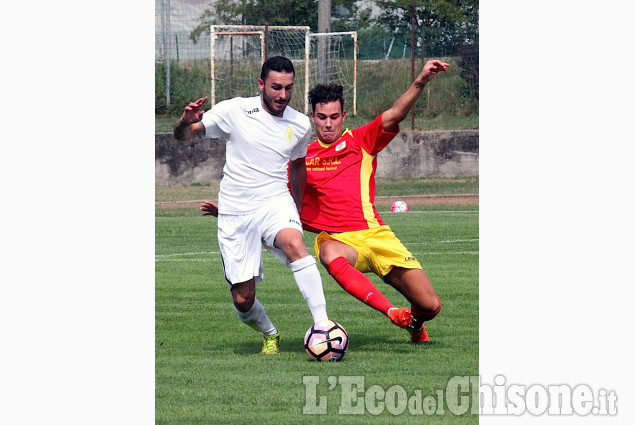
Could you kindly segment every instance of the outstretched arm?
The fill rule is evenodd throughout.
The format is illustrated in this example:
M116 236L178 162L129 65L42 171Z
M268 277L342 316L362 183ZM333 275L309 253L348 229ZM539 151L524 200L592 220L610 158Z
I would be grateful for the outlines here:
M205 135L205 128L201 122L204 111L201 110L203 104L207 101L208 97L204 97L192 102L185 107L183 115L176 123L174 127L174 135L176 139L181 141L188 140L195 137Z
M420 74L415 79L411 86L408 89L395 103L392 107L383 113L382 118L382 126L388 131L395 130L399 123L403 121L422 92L425 85L436 76L438 72L447 70L449 64L436 60L430 60L424 66Z

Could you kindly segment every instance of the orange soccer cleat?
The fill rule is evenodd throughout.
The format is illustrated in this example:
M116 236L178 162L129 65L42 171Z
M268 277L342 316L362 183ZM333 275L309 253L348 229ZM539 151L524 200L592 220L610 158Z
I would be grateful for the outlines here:
M411 334L411 342L414 343L429 342L430 340L423 323L421 323L421 327L419 330L413 329L408 329Z
M400 327L406 329L404 328L412 327L412 315L411 311L407 308L390 308L388 311L388 316L391 322L396 325Z

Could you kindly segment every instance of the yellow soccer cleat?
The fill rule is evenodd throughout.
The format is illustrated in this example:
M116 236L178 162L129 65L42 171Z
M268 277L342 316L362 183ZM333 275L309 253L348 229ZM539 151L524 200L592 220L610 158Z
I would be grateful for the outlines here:
M279 354L280 333L276 333L271 335L263 335L263 343L262 354Z

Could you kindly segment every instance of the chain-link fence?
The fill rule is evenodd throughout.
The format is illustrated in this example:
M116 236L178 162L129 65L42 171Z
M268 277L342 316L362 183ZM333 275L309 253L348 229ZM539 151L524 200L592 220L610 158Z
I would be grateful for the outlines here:
M375 25L351 29L357 32L357 116L370 119L391 106L399 95L405 91L411 82L411 70L414 62L414 75L418 74L427 59L438 58L452 64L448 72L440 74L425 90L415 106L416 128L437 129L478 128L478 27L463 29L463 34L445 35L443 29L432 26L419 25L414 50L414 60L412 60L411 34L403 30L391 30ZM201 26L205 14L210 12L211 0L155 0L155 112L156 116L179 117L186 103L211 93L211 49L210 30L205 26ZM451 43L451 37L470 39L470 43ZM303 93L296 93L297 102L303 101ZM294 19L290 16L288 25L295 25ZM372 0L365 2L377 8ZM269 13L269 19L274 21L275 16ZM216 78L217 85L223 80Z

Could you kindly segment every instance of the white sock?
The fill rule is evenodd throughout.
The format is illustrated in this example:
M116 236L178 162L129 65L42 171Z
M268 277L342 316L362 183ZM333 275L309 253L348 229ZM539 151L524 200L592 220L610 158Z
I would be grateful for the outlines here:
M263 335L269 335L278 333L278 330L268 317L261 303L256 298L251 310L242 313L234 304L234 309L241 321L256 330L262 332Z
M307 256L296 261L290 264L295 280L311 312L314 322L328 319L326 308L326 303L321 278L315 259L311 256Z

